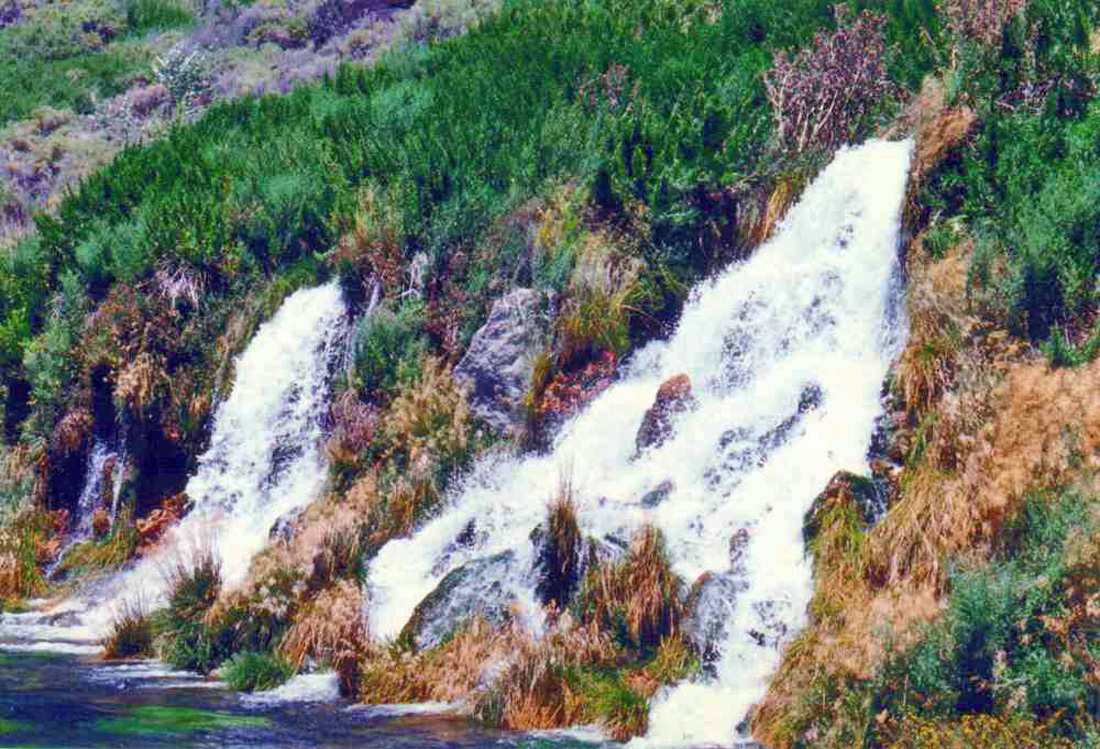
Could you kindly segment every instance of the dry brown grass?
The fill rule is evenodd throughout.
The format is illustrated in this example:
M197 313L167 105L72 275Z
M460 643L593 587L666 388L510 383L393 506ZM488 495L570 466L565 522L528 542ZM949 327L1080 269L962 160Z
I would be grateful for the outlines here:
M164 369L163 363L156 355L143 351L122 369L117 378L114 391L114 398L116 403L125 405L133 409L136 413L141 414L147 406L157 400L161 389L170 389L170 380Z
M391 448L387 456L391 458L399 454L406 466L413 472L429 473L439 460L461 455L467 450L470 436L470 412L464 396L455 385L451 375L451 367L438 358L428 356L423 360L421 377L417 383L403 390L394 400L387 412L384 420L385 430L390 439Z
M590 695L584 694L577 683L569 678L569 670L580 668L611 668L621 655L609 635L591 626L580 626L565 614L555 628L539 639L514 632L510 638L512 649L509 665L501 673L493 688L480 696L475 712L483 719L514 730L538 730L558 728L596 720L601 717Z
M656 647L663 638L675 633L684 612L681 595L682 581L672 572L661 532L647 524L638 531L626 558L618 563L597 565L586 576L579 595L583 603L584 617L602 631L613 632L619 621L625 622L628 635L637 648Z
M360 278L365 290L369 295L367 287L377 281L388 296L395 296L401 292L404 277L403 240L400 231L400 215L381 190L374 185L366 184L359 191L358 200L359 206L353 217L346 225L338 227L343 235L340 240L333 259L339 265Z
M430 701L453 702L468 699L494 668L500 668L515 651L517 642L527 637L512 627L497 630L485 620L477 618L438 648L420 653L414 653L394 647L375 646L361 661L359 698L364 702L374 704L388 704Z
M300 672L309 658L331 666L339 676L342 694L353 695L358 694L359 664L369 648L361 589L357 583L344 580L320 592L300 609L291 628L284 637L280 650Z
M920 91L888 127L881 132L882 137L894 140L913 135L917 141L911 164L904 213L904 223L911 227L924 212L918 199L919 188L937 169L949 153L970 137L979 123L977 112L966 106L948 106L944 84L940 79L930 76L925 79Z

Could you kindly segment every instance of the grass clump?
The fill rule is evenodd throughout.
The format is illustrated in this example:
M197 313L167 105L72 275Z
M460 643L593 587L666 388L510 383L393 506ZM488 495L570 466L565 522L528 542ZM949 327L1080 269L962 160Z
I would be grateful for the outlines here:
M221 672L222 678L231 690L247 692L260 691L274 688L283 684L296 672L292 665L277 655L247 651L236 653L226 661Z
M683 614L682 581L671 569L662 535L657 529L647 525L637 532L626 558L619 562L598 565L586 575L572 607L583 621L592 623L598 630L607 632L629 647L645 652L654 652L664 638L674 634Z
M58 568L59 573L78 579L117 569L131 559L140 541L140 536L132 520L133 512L129 505L123 505L108 534L100 539L95 539L75 545L66 552Z
M151 657L154 653L154 633L153 619L146 610L142 600L138 599L125 599L112 616L111 629L102 642L104 649L104 658L110 660L143 657Z
M214 669L225 656L221 633L208 624L208 615L220 594L222 582L220 562L210 548L193 550L189 558L181 555L165 565L162 571L168 582L169 592L167 609L159 613L157 625L161 633L157 646L158 656L175 668L208 673Z
M333 668L340 678L341 692L346 695L358 694L360 663L367 651L368 642L360 584L344 580L323 590L303 605L279 648L294 668L301 669L310 658Z

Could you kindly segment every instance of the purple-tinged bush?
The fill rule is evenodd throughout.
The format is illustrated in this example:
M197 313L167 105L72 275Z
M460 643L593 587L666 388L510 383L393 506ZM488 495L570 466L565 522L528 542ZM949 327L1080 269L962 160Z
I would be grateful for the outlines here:
M888 50L883 32L887 20L885 16L867 11L853 18L847 4L833 6L838 28L832 32L818 31L810 45L792 58L785 52L776 52L774 68L765 73L764 80L768 98L772 105L780 145L786 150L801 153L817 148L828 149L837 147L851 138L858 128L896 89L887 71Z

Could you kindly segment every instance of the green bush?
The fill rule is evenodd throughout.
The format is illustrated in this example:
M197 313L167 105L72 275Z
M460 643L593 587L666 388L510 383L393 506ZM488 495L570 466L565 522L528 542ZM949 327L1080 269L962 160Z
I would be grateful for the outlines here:
M174 668L209 673L226 657L226 633L210 627L206 621L206 615L217 599L222 583L220 563L211 552L197 552L191 559L178 559L166 572L170 587L168 607L155 615L155 625L161 634L158 643L158 656Z
M126 25L130 33L140 35L151 31L172 29L190 26L195 20L193 15L189 9L179 2L171 0L129 0L126 4Z
M293 667L284 659L276 655L264 653L248 651L238 653L232 656L223 667L222 678L230 689L247 692L260 691L274 688L286 682L294 673Z
M877 747L889 736L889 724L875 717L884 713L899 721L914 717L924 721L947 722L969 715L993 715L1013 719L1020 718L1050 727L1058 735L1083 742L1095 729L1094 717L1100 704L1100 696L1091 684L1090 655L1082 658L1076 643L1088 641L1087 626L1079 631L1070 623L1070 638L1084 638L1067 647L1070 640L1057 636L1059 619L1073 616L1067 602L1076 590L1090 590L1099 583L1093 567L1083 571L1068 560L1068 545L1073 537L1097 532L1093 511L1095 501L1067 491L1061 494L1039 492L1029 496L1021 512L1003 533L994 563L976 568L959 568L952 574L948 609L940 621L930 627L919 642L907 650L891 652L879 672L867 683L820 685L841 705L840 694L846 694L847 711L842 719L849 741ZM842 732L838 724L827 729L836 737Z
M415 382L420 377L422 360L428 349L428 341L422 331L424 306L419 300L407 300L399 305L395 312L383 307L366 317L360 322L356 333L354 383L357 388L373 397L386 399L394 394L401 386Z

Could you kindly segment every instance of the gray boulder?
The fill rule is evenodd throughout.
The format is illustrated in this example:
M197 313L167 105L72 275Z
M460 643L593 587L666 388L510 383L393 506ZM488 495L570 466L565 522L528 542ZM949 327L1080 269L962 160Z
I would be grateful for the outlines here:
M475 334L466 353L454 371L454 382L468 392L471 409L475 415L502 433L513 433L523 425L525 420L523 401L531 382L539 340L538 295L532 289L520 288L497 300L493 306L488 320Z
M399 640L409 644L418 651L429 650L445 642L476 616L480 616L496 626L504 625L511 617L511 605L515 599L506 582L513 574L516 562L514 552L509 550L491 557L474 560L457 568L444 577L434 590L418 604L408 622L400 633Z
M685 615L679 627L686 644L698 655L705 674L715 676L715 666L721 655L721 646L727 640L736 608L738 595L747 589L747 584L732 574L706 572L694 583L685 602Z

